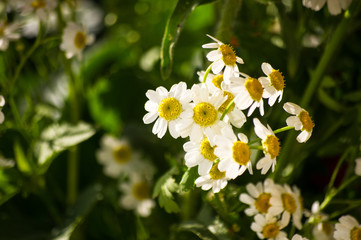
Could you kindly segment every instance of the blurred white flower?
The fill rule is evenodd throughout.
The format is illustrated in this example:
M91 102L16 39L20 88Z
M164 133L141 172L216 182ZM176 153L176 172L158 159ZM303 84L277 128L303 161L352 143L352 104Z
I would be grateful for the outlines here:
M1 94L0 96L0 124L4 122L5 118L5 117L2 111L2 108L5 104L5 99Z
M225 172L220 171L218 168L218 163L214 163L212 167L208 173L197 178L195 181L196 186L202 188L202 190L207 190L212 189L213 194L218 192L226 186L228 182L228 178L226 178L225 173Z
M353 217L351 215L347 215L339 218L339 222L335 224L335 228L334 237L337 240L356 240L360 239L361 235L361 226L357 220Z
M356 164L355 169L355 174L361 176L361 158L357 158L355 161Z
M333 236L334 228L333 224L327 222L329 217L328 216L328 215L320 211L320 205L318 201L315 201L312 205L311 210L311 214L309 211L305 210L305 216L308 217L308 221L312 223L316 223L317 224L313 227L312 232L314 239L321 240L334 240Z
M284 216L278 221L276 217L273 216L268 214L264 215L260 214L257 214L254 218L255 223L254 221L251 225L251 229L255 232L258 234L257 235L260 239L264 239L264 238L268 239L281 240L285 239L287 235L282 229L287 226L288 222L289 221Z
M11 167L15 166L15 161L12 159L8 159L6 158L1 155L0 156L0 169L3 168L11 168Z
M328 9L331 15L336 15L340 14L342 10L346 10L349 6L352 0L327 0L327 3ZM315 11L319 11L324 5L326 2L326 0L303 0L302 2L305 7L310 8Z
M40 20L44 22L46 22L48 17L48 15L57 5L57 1L55 0L24 0L22 4L20 3L21 14L23 15L27 15L31 13L35 13Z
M0 50L3 51L7 50L7 49L9 45L9 41L13 41L18 39L20 38L20 34L18 32L21 26L20 23L15 22L13 23L8 24L6 21L0 21Z

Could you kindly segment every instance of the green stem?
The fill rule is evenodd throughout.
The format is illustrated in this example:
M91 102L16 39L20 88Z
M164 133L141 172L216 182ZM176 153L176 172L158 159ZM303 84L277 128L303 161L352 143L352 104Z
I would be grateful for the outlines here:
M263 150L263 147L261 146L249 146L250 150L251 149Z
M233 34L233 30L232 30L234 23L235 18L236 19L237 15L242 3L242 0L226 0L220 9L222 9L221 18L218 27L216 35L216 37L222 41L229 42L230 42L231 38Z
M275 134L286 131L294 129L295 128L291 126L288 126L284 127L277 129L273 131L274 133Z
M232 100L227 106L225 110L223 112L220 119L222 121L225 116L229 111L232 106L234 105L234 101Z
M202 82L202 83L206 83L206 81L207 77L211 70L214 63L213 61L213 63L209 65L205 72Z

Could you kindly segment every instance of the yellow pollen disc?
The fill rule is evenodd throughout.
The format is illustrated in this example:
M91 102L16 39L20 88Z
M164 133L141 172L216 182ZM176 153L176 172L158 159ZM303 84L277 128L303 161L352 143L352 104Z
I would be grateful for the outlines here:
M258 102L261 100L263 93L263 89L262 85L259 81L258 79L252 78L248 78L245 83L245 86L250 96L253 100Z
M272 72L269 76L271 83L272 86L278 91L282 90L285 86L284 75L283 77L282 73L278 71L280 70L274 70L274 68Z
M361 240L361 228L359 227L354 227L351 231L351 240Z
M177 99L173 97L167 97L169 98L164 98L160 103L158 109L159 116L163 118L168 121L170 121L176 119L180 114L182 110L182 106L180 102Z
M221 84L223 81L223 74L219 74L221 75L215 75L217 76L213 77L212 82L214 85L215 86L220 89L221 89Z
M208 139L206 138L201 142L200 147L200 151L203 157L208 160L211 161L213 161L217 159L217 157L214 153L214 147L211 146Z
M222 59L225 65L228 65L233 66L236 62L236 56L234 51L232 47L228 45L224 44L222 44L219 48L222 54Z
M116 162L120 164L124 164L128 162L131 158L132 152L130 147L126 145L120 145L114 149L113 152L113 156Z
M83 49L85 47L86 43L86 36L84 32L77 32L74 38L74 45L79 49Z
M269 223L264 226L262 230L262 235L263 233L264 238L268 239L272 239L276 237L276 235L277 237L280 231L279 226L278 227L277 223Z
M284 209L288 212L292 214L297 210L297 206L295 198L291 195L287 193L283 193L281 196Z
M265 147L266 152L269 153L272 159L278 156L280 151L280 144L279 140L276 136L270 135L269 134L263 143L263 144Z
M43 0L34 0L36 1L32 1L31 6L35 9L43 8L46 7L46 2Z
M267 213L270 206L271 206L270 203L271 194L263 192L256 198L255 202L255 206L258 211L265 214Z
M193 116L194 122L203 127L209 126L213 124L217 119L217 111L213 105L209 103L203 102L198 104L193 108L194 114Z
M237 142L234 142L232 147L233 157L234 161L241 165L246 165L250 160L250 154L251 154L249 146L245 143L240 141L235 141Z
M223 92L223 96L227 96L227 100L219 107L218 111L222 113L223 113L229 104L233 101L234 97L234 95L232 93L225 91ZM229 110L230 113L234 108L234 105L232 105Z
M298 117L300 120L303 126L302 130L306 130L307 132L311 132L315 125L312 120L307 111L301 111L298 116Z
M134 185L132 189L132 193L135 198L139 200L143 200L149 198L150 198L150 191L151 193L150 185L146 182L139 182Z
M216 180L217 180L221 179L225 177L225 172L221 172L218 168L218 163L214 163L212 167L209 173L209 174L211 178L211 179Z

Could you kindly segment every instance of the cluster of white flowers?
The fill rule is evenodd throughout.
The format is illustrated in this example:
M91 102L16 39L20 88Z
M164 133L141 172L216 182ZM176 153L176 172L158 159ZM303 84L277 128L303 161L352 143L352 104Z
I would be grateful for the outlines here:
M336 15L340 14L343 10L349 9L348 8L352 0L327 0L327 2L328 9L331 15ZM315 11L318 11L325 5L326 1L326 0L302 0L303 5L308 8L310 8Z
M203 45L203 48L217 48L207 54L208 61L214 62L205 70L198 73L200 82L187 89L186 83L181 82L172 86L169 91L163 87L159 87L155 90L149 90L145 93L149 100L145 104L145 108L148 113L143 117L144 124L149 124L155 121L152 132L160 138L164 136L168 128L172 138L185 138L189 137L189 141L184 144L185 156L185 166L190 167L198 166L199 177L195 181L196 186L206 190L212 189L215 194L227 185L228 180L233 179L243 174L247 170L252 175L251 149L263 150L264 156L257 162L256 167L262 174L266 174L270 168L274 171L280 150L280 141L270 126L264 126L258 118L253 119L255 133L260 140L250 141L245 134L239 133L248 117L252 115L255 109L259 108L260 115L264 116L264 99L268 99L268 105L273 106L277 100L281 101L285 84L284 77L280 71L275 69L269 63L263 63L261 68L265 76L256 79L240 72L237 63L243 63L242 59L236 55L232 47L210 36L215 42ZM311 135L314 125L307 111L293 103L286 103L283 108L292 115L286 121L289 128L302 131L296 139L300 142L306 142ZM242 111L248 109L247 118Z
M103 171L106 176L116 179L122 179L119 184L119 189L122 193L122 194L119 200L120 205L126 209L133 210L139 215L143 217L149 216L153 207L155 206L155 202L151 197L151 184L154 173L154 167L142 157L140 153L134 150L126 139L119 139L109 135L104 135L100 142L100 149L97 150L96 155L98 161L103 167Z

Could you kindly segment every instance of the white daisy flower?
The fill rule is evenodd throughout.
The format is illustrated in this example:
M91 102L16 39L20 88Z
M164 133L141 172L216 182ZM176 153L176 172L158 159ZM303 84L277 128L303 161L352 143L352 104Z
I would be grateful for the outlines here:
M201 187L203 191L204 190L208 190L212 188L213 193L217 193L218 192L226 186L228 182L228 180L225 175L226 175L226 173L219 170L218 167L218 163L214 163L208 174L202 175L195 180L195 183L197 187Z
M283 90L285 86L285 82L284 77L280 71L278 70L273 69L273 67L268 63L262 63L261 67L264 73L267 77L260 77L259 79L260 81L264 87L265 94L263 96L264 98L268 98L268 105L273 106L277 99L278 97L278 102L280 102L282 98L283 94Z
M105 175L114 178L118 178L122 174L127 174L132 171L140 165L138 163L140 158L140 154L134 151L133 150L126 139L119 139L109 135L105 135L101 138L100 145L100 149L96 151L96 156L98 161L103 167L103 171Z
M337 240L357 240L361 239L361 226L357 220L353 217L351 215L347 215L340 218L339 219L339 223L336 223L335 226L334 238Z
M272 198L271 192L275 185L272 179L268 178L264 180L264 184L261 182L259 182L255 185L251 183L247 184L246 187L248 194L244 193L241 194L239 198L241 202L242 202L249 205L249 206L250 207L245 210L246 215L251 216L253 216L259 213L262 214L267 214L270 207L271 206L270 202L271 196Z
M268 214L264 215L260 214L258 214L254 217L255 223L254 221L251 225L251 229L255 232L256 232L258 237L261 239L268 239L281 240L286 239L287 235L284 231L280 231L287 226L287 220L282 217L280 221L277 221L277 218L273 216Z
M0 96L0 124L4 122L5 118L5 117L2 111L2 108L5 104L5 99L1 94Z
M202 45L203 48L217 48L217 50L213 50L206 55L208 56L206 56L209 61L214 62L212 66L212 70L214 74L216 74L220 73L223 69L224 67L224 79L228 84L230 76L237 76L238 68L237 63L243 64L244 63L242 59L236 55L233 49L230 45L225 44L217 39L209 35L206 35L216 42Z
M218 167L220 171L226 172L226 178L234 179L238 176L243 174L246 169L250 172L248 173L253 174L252 168L252 164L250 158L251 152L249 146L247 145L248 139L246 135L240 133L236 136L231 128L226 127L222 129L220 135L215 136L215 143L216 147L214 153L221 158Z
M67 58L71 58L76 55L80 60L82 56L82 52L86 45L90 45L94 42L95 36L91 34L92 35L88 35L86 30L84 27L73 22L69 22L65 28L62 37L62 42L60 46L60 49L64 51L66 55Z
M355 174L361 176L361 158L357 158L355 161L356 164L355 169Z
M315 201L312 205L311 209L311 213L310 213L305 210L305 216L309 217L308 218L308 221L315 225L312 229L312 234L314 239L321 240L334 240L333 236L334 228L333 224L332 224L326 221L328 221L328 215L320 211L320 205L318 201Z
M130 177L129 182L124 182L120 184L119 188L123 193L124 195L120 197L119 201L120 205L126 209L131 210L135 210L136 213L142 217L148 217L151 213L152 208L156 205L151 195L152 190L150 181L138 174L131 174Z
M190 141L185 143L183 147L186 153L184 157L185 161L185 165L190 168L196 166L198 166L198 171L199 175L207 175L212 167L214 161L218 158L214 153L214 146L211 145L207 137L204 137L201 141L197 142Z
M288 184L284 184L283 187L279 186L271 190L272 198L270 199L270 203L271 207L269 209L269 214L276 216L282 213L282 218L288 219L287 225L292 215L293 226L294 224L298 230L302 228L301 219L303 215L303 212L300 192L297 187L293 187L293 191Z
M297 137L297 141L301 143L306 142L310 137L312 133L313 129L315 125L310 117L308 112L296 104L290 102L286 102L283 107L285 111L291 114L295 115L296 116L291 116L286 119L286 122L288 126L294 127L296 131L300 130L302 131Z
M160 139L164 136L168 128L170 133L173 138L177 138L181 135L176 131L176 125L180 123L181 119L186 116L191 116L193 112L191 107L190 102L192 98L191 91L187 89L186 83L181 82L172 86L169 92L163 87L158 87L156 91L152 90L148 90L146 94L149 100L145 104L145 108L148 112L143 118L143 122L146 124L150 124L156 120L152 130L153 134L156 134Z
M331 15L336 15L340 14L342 10L346 10L349 6L352 0L327 0L327 3L328 9ZM315 11L319 11L324 5L326 2L326 0L303 0L302 2L305 7L310 8Z
M16 40L20 38L20 34L17 32L20 28L21 26L20 24L16 22L8 24L6 21L0 21L0 50L3 51L7 50L10 41L12 41Z
M256 168L258 169L262 169L260 174L266 174L267 172L270 168L272 165L272 171L273 173L276 163L276 157L279 155L280 151L280 144L279 140L275 135L269 125L267 125L267 129L257 118L253 119L253 120L255 128L255 132L258 137L262 139L262 145L265 156L257 162Z
M47 19L48 14L57 6L57 1L55 0L25 0L23 4L21 6L21 14L23 15L27 15L34 12L41 21L46 21Z
M222 104L226 101L226 97L220 92L214 95L211 95L207 87L203 84L199 85L193 85L192 89L194 106L190 115L188 111L177 126L177 130L183 138L187 137L189 136L191 141L198 142L202 140L204 135L211 141L211 145L213 145L212 141L214 136L220 132L221 128L227 126L231 126L220 120L221 113L218 110Z
M230 87L231 91L235 96L234 101L237 107L242 110L249 109L247 116L251 115L258 106L261 116L265 115L264 114L264 104L263 99L266 95L266 91L264 91L264 87L261 81L255 78L252 78L242 72L243 77L231 77L230 82Z

